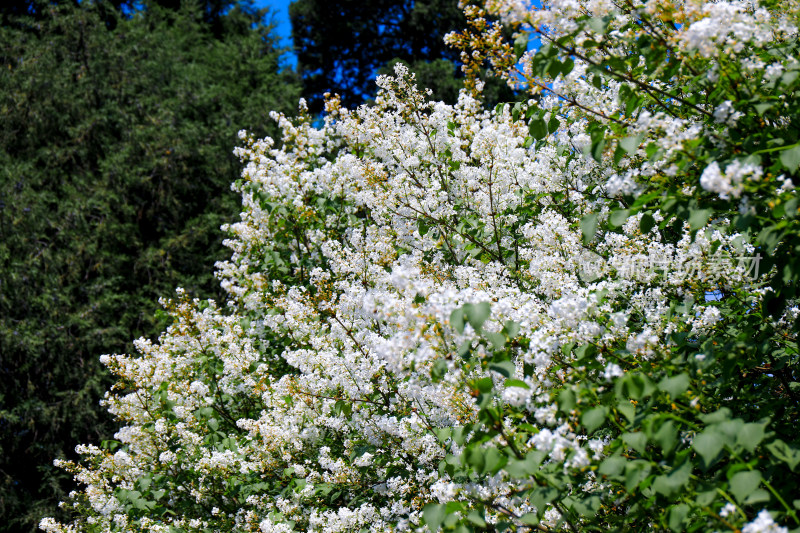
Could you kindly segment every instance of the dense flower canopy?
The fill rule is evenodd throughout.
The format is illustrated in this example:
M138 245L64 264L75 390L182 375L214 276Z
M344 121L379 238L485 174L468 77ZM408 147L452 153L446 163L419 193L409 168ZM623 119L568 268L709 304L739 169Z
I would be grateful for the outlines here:
M447 40L461 49L468 76L488 64L529 99L486 111L480 100L481 82L473 76L454 107L431 101L403 66L377 80L380 90L374 105L348 110L330 98L321 128L301 109L297 120L275 114L284 134L279 143L242 134L242 221L229 225L231 260L218 265L218 275L230 299L224 307L183 297L165 302L175 321L156 343L140 339L137 354L103 356L120 381L103 401L122 424L114 442L83 446L84 463L64 464L86 488L65 505L75 510L74 523L41 522L44 531L235 530L251 531L560 530L785 531L798 527L798 392L796 329L797 235L798 106L797 5L747 2L591 1L488 1L485 7L465 6L470 27Z

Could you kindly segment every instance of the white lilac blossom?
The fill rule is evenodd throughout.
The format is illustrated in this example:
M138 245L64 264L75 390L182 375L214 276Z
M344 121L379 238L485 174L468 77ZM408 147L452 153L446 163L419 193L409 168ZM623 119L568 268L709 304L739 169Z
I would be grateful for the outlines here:
M738 160L734 160L726 166L724 173L717 162L713 162L705 168L700 179L700 184L704 189L718 194L720 198L725 199L737 198L741 195L743 188L743 183L745 179L757 180L763 175L763 170L755 164L749 163L743 163Z
M729 502L725 504L725 505L719 512L720 516L724 518L729 516L736 512L736 506Z
M623 370L618 364L614 363L609 363L605 369L603 373L603 378L609 381L613 380L614 378L619 377L623 375Z
M743 114L739 112L735 111L730 100L728 100L717 106L714 110L713 114L714 118L717 123L724 123L730 126L734 126L736 122Z
M768 511L762 509L755 519L742 527L742 533L788 533L788 529L775 523L772 517Z
M763 46L772 41L775 35L771 19L773 15L763 8L748 1L727 1L702 4L694 4L697 8L688 11L694 20L686 24L677 39L681 46L688 50L693 50L705 57L711 57L727 52L740 53L748 46ZM787 27L785 31L796 34L796 27ZM690 7L693 3L687 3Z
M468 324L461 335L448 324L452 311L465 303L492 300L492 315L483 329L496 332L509 320L519 325L519 335L542 341L533 360L541 380L505 388L501 398L511 408L532 410L540 431L526 443L568 469L583 470L602 450L596 442L589 447L560 419L547 394L539 400L535 389L547 385L553 350L568 342L626 343L634 357L649 358L663 349L669 321L660 300L639 271L587 285L579 280L581 241L579 229L548 207L522 227L517 256L526 262L525 281L533 290L522 291L507 265L468 254L471 242L443 226L422 233L415 221L420 214L437 221L451 216L455 198L488 224L510 225L523 190L535 194L559 189L564 171L576 178L587 170L582 163L564 169L559 155L547 149L537 152L521 148L524 135L508 116L479 111L477 103L464 94L456 106L422 104L407 72L398 65L396 78L380 77L379 108L334 109L321 131L278 117L287 144L281 149L253 140L237 152L245 162L242 222L230 225L233 259L219 264L219 274L235 312L226 315L212 303L201 310L191 301L175 304L176 322L157 343L138 341L139 356L108 356L103 360L121 378L137 384L135 391L110 393L104 401L110 412L128 423L116 436L128 450L102 459L92 468L74 467L100 520L112 520L121 505L110 491L115 484L133 485L145 468L167 469L188 455L196 458L190 468L203 477L195 488L172 486L173 498L183 492L200 502L211 502L213 480L278 468L304 472L307 488L295 493L290 507L265 498L243 506L233 519L240 529L285 531L285 520L301 520L309 531L342 531L363 527L382 532L389 522L401 529L418 525L422 501L442 499L438 471L447 449L425 429L456 426L474 419L478 408L462 383L485 375L479 368L462 368L440 357L476 333ZM313 195L345 198L346 217L367 208L372 224L338 235L327 229L307 230L289 262L297 273L301 255L328 266L309 271L307 286L273 281L254 258L280 239L273 215L265 211L261 199L267 197L303 214L310 208L297 200ZM316 484L373 485L388 465L402 463L413 456L416 476L385 482L386 504L331 510L315 509L309 490ZM702 269L702 253L711 243L687 240L685 246L663 246L632 228L629 233L611 234L599 245L610 264L623 265L632 257L674 256L679 263L694 252ZM205 449L208 428L220 425L219 398L250 397L265 407L257 416L235 420L241 445L229 451ZM141 390L163 390L171 404L171 418L154 420L155 441L146 428L152 411ZM624 313L616 312L608 328L599 319L621 297L629 303L627 311L650 317L645 331L628 331ZM283 337L280 358L295 371L272 377L261 345ZM343 442L360 442L372 448L352 461L346 444L341 452L319 444L323 434L340 435ZM221 363L213 385L200 379L204 354L213 354ZM504 498L514 484L481 487L482 498ZM401 117L410 104L422 106L426 113L411 123ZM333 147L340 150L338 158L320 165L307 163ZM373 157L355 158L347 147L370 143ZM462 163L443 183L437 168L452 160ZM436 360L445 361L444 380L433 382L431 374ZM602 375L609 381L622 375L621 366L610 362ZM745 279L738 271L720 273L730 285ZM686 285L687 278L662 278L676 288ZM455 483L446 494L475 490ZM452 250L460 264L447 263L443 254ZM519 369L529 355L518 353L514 364ZM480 164L489 158L494 162L491 175ZM593 294L602 288L606 296L602 304ZM141 461L146 457L158 458L150 467ZM710 311L702 315L704 323L712 324ZM411 103L398 95L411 93ZM577 193L574 202L587 202Z

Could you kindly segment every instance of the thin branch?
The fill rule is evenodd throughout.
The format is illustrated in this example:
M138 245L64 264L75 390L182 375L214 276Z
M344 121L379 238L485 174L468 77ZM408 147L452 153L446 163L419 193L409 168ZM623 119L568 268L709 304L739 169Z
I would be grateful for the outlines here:
M708 117L713 118L713 114L678 96L657 87L650 85L635 78L630 74L615 71L609 68L604 71L622 80L628 81L640 87L649 93L652 90L670 99L676 100L700 113ZM580 59L596 67L603 68L601 64L591 59L587 56L579 52L576 47L569 47L559 44L551 37L544 34L537 30L542 35L557 47L563 51Z

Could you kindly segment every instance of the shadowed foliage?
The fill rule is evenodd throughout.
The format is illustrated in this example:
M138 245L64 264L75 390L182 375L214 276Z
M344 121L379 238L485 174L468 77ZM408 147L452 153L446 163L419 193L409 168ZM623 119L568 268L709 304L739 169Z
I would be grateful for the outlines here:
M402 60L416 73L419 84L432 89L434 99L454 104L462 84L458 51L446 45L443 40L447 33L465 28L466 20L456 0L379 0L368 2L352 0L298 0L289 5L293 39L298 59L298 70L303 82L303 90L312 111L321 111L325 92L339 94L347 107L354 108L375 94L375 74L392 72L390 65ZM499 80L490 78L486 93L487 103L513 99L513 93Z
M138 10L120 9L121 2L15 2L5 3L0 14L0 221L0 531L32 531L42 514L54 512L55 505L71 487L71 481L51 466L55 457L73 457L76 442L97 442L112 435L110 420L98 403L110 382L98 361L100 354L131 351L131 340L141 335L153 337L161 330L157 299L180 285L197 297L220 297L218 285L212 274L214 261L226 257L219 225L237 218L240 200L229 188L241 170L232 152L242 127L262 135L271 133L270 109L292 110L299 95L293 72L280 68L280 54L263 12L248 2L154 2Z

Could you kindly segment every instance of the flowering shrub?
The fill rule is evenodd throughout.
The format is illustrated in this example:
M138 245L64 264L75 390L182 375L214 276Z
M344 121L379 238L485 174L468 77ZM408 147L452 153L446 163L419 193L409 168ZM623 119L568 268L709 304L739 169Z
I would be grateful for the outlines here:
M799 165L797 4L722 3L553 0L536 9L522 2L490 0L485 7L466 6L470 28L447 39L463 49L467 75L488 64L530 98L489 111L480 106L480 81L471 78L455 107L429 101L402 65L393 77L380 77L376 105L347 111L331 98L321 129L302 110L297 120L275 115L284 133L280 146L241 134L243 220L229 226L232 258L217 270L230 299L226 309L180 296L165 304L175 320L156 344L140 339L137 355L103 357L120 381L103 402L122 424L114 442L82 447L84 463L64 464L86 488L65 505L76 512L71 525L43 519L44 531L192 530L313 531L639 530L781 532L800 526L797 338L798 202L793 182ZM489 13L515 31L513 44L499 25L486 23ZM529 52L528 38L539 38L541 45Z

